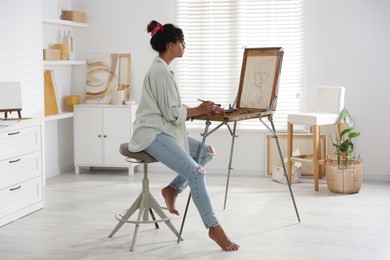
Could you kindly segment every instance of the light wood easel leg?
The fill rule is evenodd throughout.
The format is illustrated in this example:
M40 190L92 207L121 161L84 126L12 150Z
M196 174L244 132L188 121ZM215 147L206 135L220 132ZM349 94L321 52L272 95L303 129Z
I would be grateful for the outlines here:
M318 191L319 189L319 162L321 149L320 148L320 128L318 125L314 125L313 127L312 125L313 139L313 157L314 177L314 187L315 191Z

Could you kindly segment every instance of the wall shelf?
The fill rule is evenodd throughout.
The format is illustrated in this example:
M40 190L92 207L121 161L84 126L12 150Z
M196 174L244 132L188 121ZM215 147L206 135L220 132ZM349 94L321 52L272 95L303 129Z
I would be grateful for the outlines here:
M44 60L43 63L45 65L85 65L86 63L86 61L84 60Z
M82 23L70 21L58 19L46 18L42 19L43 23L58 25L64 26L81 27L86 27L89 26L85 23Z
M68 118L72 118L73 116L73 112L64 112L62 113L54 115L47 116L46 115L44 120L45 122L58 120Z

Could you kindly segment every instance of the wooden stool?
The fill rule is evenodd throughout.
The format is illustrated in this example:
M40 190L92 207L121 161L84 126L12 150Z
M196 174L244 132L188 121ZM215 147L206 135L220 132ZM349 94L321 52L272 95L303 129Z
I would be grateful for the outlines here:
M140 224L155 224L156 228L159 228L158 222L165 222L175 235L179 238L179 233L173 225L170 220L173 217L168 217L164 212L162 207L158 203L150 192L149 190L148 165L150 163L158 162L159 161L145 152L130 152L128 149L128 143L125 143L120 146L120 153L126 157L129 162L143 163L144 167L144 174L142 184L142 192L134 202L129 209L117 213L116 218L119 222L109 236L111 238L122 227L124 223L131 223L135 224L135 228L130 248L130 251L134 251L136 241L139 227ZM130 217L139 209L137 220L130 220ZM156 219L153 213L154 210L161 219ZM151 220L149 217L149 213L152 218Z
M287 170L290 183L292 179L292 162L310 163L313 164L314 170L313 174L314 176L314 187L315 191L319 191L320 165L325 165L325 158L321 158L320 139L320 126L325 125L338 125L338 131L341 132L343 128L343 123L339 120L340 116L340 113L344 107L345 88L336 86L318 86L316 89L315 104L315 111L311 113L288 114L287 153ZM310 154L306 154L297 156L293 156L293 128L294 124L309 125L313 136L313 152Z

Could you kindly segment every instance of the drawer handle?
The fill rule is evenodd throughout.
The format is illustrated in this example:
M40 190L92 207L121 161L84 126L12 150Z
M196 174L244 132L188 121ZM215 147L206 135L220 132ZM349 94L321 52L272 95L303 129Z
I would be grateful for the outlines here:
M21 187L21 185L19 185L19 186L14 188L10 188L10 191L14 191L20 189Z
M15 160L9 161L9 163L15 163L21 160L20 158Z
M17 132L8 133L8 135L16 135L20 133L19 131Z

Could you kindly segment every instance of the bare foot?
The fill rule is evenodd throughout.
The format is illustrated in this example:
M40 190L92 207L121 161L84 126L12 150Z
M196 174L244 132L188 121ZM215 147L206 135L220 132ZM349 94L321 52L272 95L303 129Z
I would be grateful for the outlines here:
M180 214L179 211L175 209L175 202L179 192L170 186L167 186L161 190L161 192L164 198L169 212L173 214L179 215Z
M238 245L234 243L228 238L223 229L220 225L217 226L209 229L209 237L213 240L225 251L235 251L239 249L239 245Z

